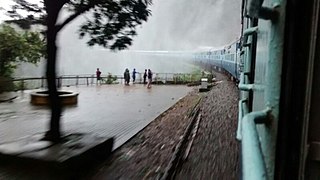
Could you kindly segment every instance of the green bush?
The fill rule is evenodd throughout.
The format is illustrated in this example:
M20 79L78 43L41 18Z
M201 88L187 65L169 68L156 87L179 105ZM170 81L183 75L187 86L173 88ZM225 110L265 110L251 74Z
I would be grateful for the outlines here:
M112 76L112 74L110 73L108 73L108 77L107 75L106 79L102 80L107 84L112 84L117 80L117 76Z

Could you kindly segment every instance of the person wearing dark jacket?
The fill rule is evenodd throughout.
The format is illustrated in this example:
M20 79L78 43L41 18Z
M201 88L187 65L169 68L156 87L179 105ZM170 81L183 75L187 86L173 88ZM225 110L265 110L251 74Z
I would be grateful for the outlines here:
M143 76L143 84L146 84L147 73L147 69L146 68Z
M101 85L101 70L100 72L99 68L97 68L96 73L97 83L96 84L100 83Z
M148 77L148 81L147 88L151 88L152 78L152 72L149 68L148 70L147 77Z
M128 69L127 67L124 73L124 75L125 85L129 85L130 79L130 74Z

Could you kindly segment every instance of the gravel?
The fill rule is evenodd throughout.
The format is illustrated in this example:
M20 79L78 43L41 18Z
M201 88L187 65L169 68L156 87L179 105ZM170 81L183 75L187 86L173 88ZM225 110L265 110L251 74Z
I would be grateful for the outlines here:
M217 80L223 81L212 88L210 92L209 91L201 103L201 110L202 118L197 135L194 140L188 159L183 164L176 176L176 179L225 179L229 180L234 179L239 179L239 144L236 140L236 136L238 104L238 92L237 88L233 82L228 80L226 76L217 73Z

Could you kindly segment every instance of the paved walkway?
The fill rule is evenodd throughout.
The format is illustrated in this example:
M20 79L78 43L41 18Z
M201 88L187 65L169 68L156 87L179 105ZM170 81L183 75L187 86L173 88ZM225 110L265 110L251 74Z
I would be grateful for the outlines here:
M62 127L64 132L78 132L93 133L100 136L108 137L112 136L116 138L114 148L117 148L148 124L159 115L174 104L181 98L185 96L192 89L185 86L153 86L150 90L142 85L133 85L129 86L119 85L107 85L97 86L84 86L63 88L66 90L72 90L80 93L78 105L65 108L61 119ZM50 114L49 109L45 107L31 105L29 95L30 91L26 91L22 93L17 93L18 97L11 102L0 103L0 143L12 141L23 137L46 131Z
M15 99L17 96L15 92L4 92L0 93L0 103L3 102L9 101Z

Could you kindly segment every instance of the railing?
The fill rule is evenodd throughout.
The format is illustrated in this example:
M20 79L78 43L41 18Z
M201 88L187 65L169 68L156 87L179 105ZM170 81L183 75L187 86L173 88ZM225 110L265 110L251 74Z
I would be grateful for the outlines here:
M184 84L196 82L200 82L202 74L180 73L154 73L152 80L154 84ZM65 75L56 77L58 88L65 86L70 86L87 85L85 86L93 85L97 83L96 76L88 74L90 75ZM47 86L46 77L30 77L28 78L14 78L7 81L12 81L14 85L14 89L17 90L35 89L40 88L46 88ZM112 81L112 84L124 84L124 79L122 75L107 75L105 76L101 76L102 80L102 84L110 84ZM135 83L143 83L143 73L137 73L136 76ZM132 83L132 75L130 81ZM107 81L109 78L111 81Z

